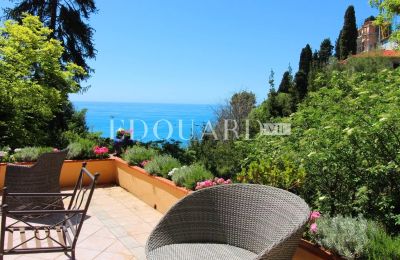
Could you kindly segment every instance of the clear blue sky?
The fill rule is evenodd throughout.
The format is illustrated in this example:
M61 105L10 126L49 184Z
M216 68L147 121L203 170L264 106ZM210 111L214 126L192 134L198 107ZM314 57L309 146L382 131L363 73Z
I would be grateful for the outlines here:
M245 90L254 91L259 102L266 98L268 90L268 76L271 69L275 70L275 81L277 86L290 62L295 73L298 68L298 60L301 49L309 42L313 49L317 49L323 39L329 37L334 42L343 23L343 17L347 6L351 4L355 6L358 26L367 17L377 12L369 6L368 0L281 0L277 1L255 0L123 0L116 1L96 0L99 12L92 16L90 23L95 29L95 42L98 52L96 60L92 61L91 66L97 71L85 85L91 85L91 89L83 95L71 95L72 101L113 101L169 103L196 103L211 104L220 103L229 98L235 91Z

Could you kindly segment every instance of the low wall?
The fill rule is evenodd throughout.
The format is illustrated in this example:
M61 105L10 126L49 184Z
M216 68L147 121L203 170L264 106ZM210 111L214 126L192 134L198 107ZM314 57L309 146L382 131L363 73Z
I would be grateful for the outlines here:
M140 167L133 166L129 166L128 163L119 158L115 158L116 172L116 180L119 185L133 194L152 207L163 213L169 210L169 208L190 192L183 188L177 186L171 181L160 177L152 176Z
M129 166L127 162L117 157L113 157L109 159L99 160L85 160L87 163L87 168L92 174L100 173L100 177L97 184L104 185L109 185L118 184L122 187L127 190L152 207L164 214L174 204L189 193L185 188L178 187L171 181L160 177L152 176L143 169L135 166ZM60 187L65 188L74 187L80 171L83 161L77 160L66 160L63 165L60 177ZM6 163L0 163L0 189L4 188L4 182L6 167ZM31 163L20 163L26 165L31 165Z

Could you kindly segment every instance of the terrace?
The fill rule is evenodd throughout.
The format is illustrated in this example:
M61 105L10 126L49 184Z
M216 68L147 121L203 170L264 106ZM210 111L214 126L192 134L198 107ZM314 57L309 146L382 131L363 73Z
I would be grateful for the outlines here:
M185 189L176 186L168 180L150 175L138 167L130 166L118 157L105 160L94 160L88 162L88 169L101 173L100 184L96 189L88 211L88 217L85 221L77 243L76 253L77 259L145 259L145 246L148 236L170 206L188 193ZM64 187L68 187L75 177L73 173L80 165L82 161L65 161L61 174L60 183ZM63 253L42 253L38 254L5 256L5 259L68 259ZM293 259L323 259L312 254L300 245ZM2 180L5 172L5 164L0 164L0 176ZM15 236L13 242L14 246L21 242L21 237ZM33 240L28 243L28 247L35 246ZM70 191L70 188L66 188L65 191Z

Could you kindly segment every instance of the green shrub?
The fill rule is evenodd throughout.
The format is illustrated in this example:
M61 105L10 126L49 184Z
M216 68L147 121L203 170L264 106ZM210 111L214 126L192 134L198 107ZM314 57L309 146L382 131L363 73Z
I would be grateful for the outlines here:
M181 166L179 161L171 156L169 155L157 155L149 162L145 165L144 169L151 174L153 174L161 176L165 178L169 178L168 174L171 170L175 168L179 168Z
M281 159L270 160L272 159L258 160L252 161L246 166L242 167L242 172L237 176L238 180L248 183L252 183L263 184L272 186L287 190L296 191L304 181L305 177L305 171L303 167L295 164L293 161L286 158L279 158Z
M0 163L3 162L8 162L10 159L10 154L11 148L7 146L3 147L0 147Z
M316 243L333 252L347 259L371 259L375 260L386 259L400 259L400 237L394 238L387 234L379 223L360 217L356 218L339 216L333 217L322 217L317 220L317 233L311 236Z
M68 145L67 150L68 148L68 152L67 159L74 160L94 159L96 156L93 150L94 146L96 145L94 141L87 139L79 139L79 140Z
M179 186L182 186L187 188L188 189L193 190L198 182L206 180L211 179L214 177L212 173L205 169L202 165L196 164L188 166L184 166L174 171L173 175L172 176L172 181Z
M379 259L395 259L400 260L400 237L393 238L386 233L384 229L375 223L371 223L367 233L369 240L367 251L368 259L378 260Z
M368 244L368 238L367 231L370 223L365 219L361 218L356 218L337 216L332 218L328 217L322 217L317 220L317 224L318 230L315 237L316 244L317 243L330 251L349 259L354 259L366 255Z
M138 165L144 161L149 160L150 160L158 154L157 151L151 148L147 148L140 146L135 145L127 149L123 155L122 158L126 161L131 165Z
M54 151L53 150L53 148L49 147L26 147L16 151L12 156L13 160L17 162L30 162L37 161L38 158L41 154Z

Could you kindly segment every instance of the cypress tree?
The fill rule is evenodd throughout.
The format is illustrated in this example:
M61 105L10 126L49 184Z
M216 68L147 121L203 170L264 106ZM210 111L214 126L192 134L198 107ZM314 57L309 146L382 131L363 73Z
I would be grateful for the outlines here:
M333 47L329 38L325 39L321 42L319 53L318 51L320 63L324 65L328 63L329 59L332 55L332 53Z
M305 74L307 76L310 70L311 65L312 61L312 56L313 54L311 48L309 44L307 44L302 50L301 52L299 64L299 71L303 71Z
M341 30L339 34L337 40L336 38L335 47L335 57L340 60L340 45L342 30Z
M287 71L283 74L281 82L279 86L278 91L280 93L289 93L290 87L291 89L292 81L292 77L289 71Z
M307 75L302 71L300 71L296 73L295 78L295 90L297 97L299 103L302 99L303 100L307 93L308 84Z
M356 54L357 50L357 42L358 32L356 24L356 20L354 6L350 5L347 9L344 18L344 23L343 28L341 34L339 45L340 45L340 57L341 59L345 59L350 55Z
M320 60L319 53L317 50L315 50L312 57L312 69L314 68L318 68L320 64Z

